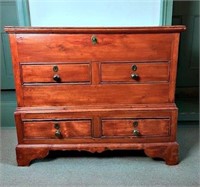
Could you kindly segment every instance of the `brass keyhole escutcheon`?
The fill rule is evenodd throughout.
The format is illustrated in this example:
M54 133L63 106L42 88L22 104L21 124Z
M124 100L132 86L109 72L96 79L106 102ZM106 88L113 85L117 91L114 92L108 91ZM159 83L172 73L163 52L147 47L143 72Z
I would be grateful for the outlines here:
M54 72L58 72L58 66L56 64L54 67L53 65L53 70Z
M54 127L55 129L59 129L60 127L61 126L57 123L55 123Z
M97 44L97 37L94 35L92 35L91 40L92 44Z
M137 70L137 66L135 65L133 65L132 68L133 71L136 71Z
M138 122L136 121L134 121L133 124L134 127L137 127L138 126Z

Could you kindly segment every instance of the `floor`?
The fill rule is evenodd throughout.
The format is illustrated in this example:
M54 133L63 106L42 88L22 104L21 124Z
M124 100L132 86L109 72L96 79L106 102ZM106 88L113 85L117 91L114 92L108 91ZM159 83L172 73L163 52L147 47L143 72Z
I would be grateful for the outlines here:
M184 187L200 187L199 148L199 125L194 123L190 124L179 124L178 131L178 141L180 145L180 163L175 166L168 166L161 160L154 160L145 156L142 151L110 151L99 154L92 154L84 152L53 152L45 159L32 162L31 167L17 167L15 159L16 131L14 128L1 128L1 145L0 149L1 154L0 165L0 186L3 187L50 187L56 186L83 187L123 187L127 186L138 187L168 187L166 186L175 187L179 186Z

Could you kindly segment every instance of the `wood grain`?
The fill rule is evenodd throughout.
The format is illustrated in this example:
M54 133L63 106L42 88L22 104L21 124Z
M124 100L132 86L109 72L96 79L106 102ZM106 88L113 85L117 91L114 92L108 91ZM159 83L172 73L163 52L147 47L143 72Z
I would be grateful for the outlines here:
M22 62L51 62L53 63L58 61L62 62L71 61L79 61L83 60L85 61L89 60L93 61L112 60L166 60L170 60L171 56L171 47L174 36L174 33L168 34L162 34L164 33L158 35L154 34L150 34L146 35L140 34L134 35L136 34L112 34L114 35L98 34L96 35L97 39L97 44L92 44L91 40L92 34L47 34L17 34L16 39L17 41L19 61Z
M62 150L72 150L87 151L93 153L97 152L100 153L104 151L111 150L144 150L147 156L154 158L160 158L164 160L165 160L166 164L170 165L174 165L178 164L178 144L175 142L168 142L164 143L123 143L125 144L117 143L106 143L98 144L100 143L86 144L67 144L63 145L51 144L42 144L38 145L34 144L30 145L17 145L16 150L16 151L18 166L29 166L30 162L33 160L37 159L41 159L48 155L49 151Z
M23 123L24 139L34 139L32 138L39 139L55 139L59 138L55 136L55 133L57 129L55 128L55 124L59 125L59 131L61 132L61 136L60 139L70 138L91 137L92 130L91 127L91 121L87 120L79 120L75 121L42 121L32 122L34 121L25 122Z
M5 26L4 30L9 33L58 33L62 34L65 33L69 34L80 33L104 33L109 34L124 33L128 34L133 33L137 34L138 33L170 33L181 32L187 29L186 28L184 25L174 25L172 26L166 26L140 27L27 27L9 26Z
M42 147L44 148L33 147L29 146L29 147L21 145L17 145L16 148L16 154L18 166L29 166L31 161L37 159L41 159L45 157L49 154L49 150L46 146L46 148Z
M176 84L177 69L178 61L178 57L179 43L180 33L176 33L174 36L174 38L172 46L172 52L171 57L172 61L171 59L170 72L171 72L170 75L169 96L170 102L174 102L175 98L174 99Z
M18 126L21 126L19 133L22 139L22 143L31 144L52 143L56 144L87 143L107 143L111 142L115 143L140 142L140 143L145 142L161 142L174 141L174 137L170 134L174 132L175 123L173 125L171 130L171 121L174 121L177 115L177 109L173 105L166 107L163 103L162 107L153 107L150 105L146 105L146 107L137 107L137 105L128 108L124 108L119 107L114 109L99 108L93 109L92 106L88 110L78 109L76 108L67 110L67 109L52 109L35 110L33 109L22 110L15 115L20 114L18 122ZM87 122L88 119L91 119L92 129L91 137L87 136L83 136L78 138L64 136L60 139L54 137L55 130L52 123L59 123L71 121L78 125L77 127L83 123L76 123L80 121ZM104 122L108 122L108 124L112 124L113 121L116 122L116 127L118 127L119 131L128 132L126 135L122 136L108 137L110 136L103 136L103 132ZM130 128L130 122L134 121L138 121L139 123L137 129L146 135L135 137L129 134L133 129L133 122ZM110 131L114 131L118 132L118 130L112 126L108 125L107 128ZM28 128L28 137L22 135L27 133L26 128ZM44 138L45 134L48 134L48 137ZM37 136L34 136L35 132L37 131ZM38 133L42 134L38 137ZM32 124L28 126L25 124ZM20 134L21 131L24 134ZM61 130L62 133L62 127Z
M114 82L115 83L119 82L136 84L139 83L145 83L150 82L148 83L157 82L168 82L169 80L169 67L168 63L141 63L133 63L135 62L129 63L125 63L121 62L123 63L101 63L101 82L104 83ZM130 76L133 74L137 74L139 76L138 79L134 79ZM133 71L132 68L133 65L137 66L137 70Z
M170 130L170 123L169 119L107 119L109 120L103 119L102 122L102 135L105 136L122 136L120 137L127 136L134 136L133 131L135 129L139 131L139 133L138 138L143 137L148 137L161 136L161 137L165 136L169 136ZM138 126L136 127L135 128L133 122L138 122Z
M128 85L120 84L117 85L113 84L112 86L108 85L70 85L66 86L61 84L57 84L56 87L52 86L24 86L23 90L24 94L24 106L28 107L33 106L71 106L75 105L77 106L90 104L88 105L124 104L129 104L133 103L138 104L138 103L142 104L147 103L165 103L169 102L169 98L168 94L169 90L169 84L159 84L151 85L153 84L134 85L126 84Z
M23 65L21 66L22 70L23 83L55 83L57 82L53 79L54 75L58 75L60 78L60 83L65 83L84 82L89 83L91 80L91 75L90 64L56 64L52 65L48 65L44 64L36 65L37 64L31 65ZM53 70L54 65L58 67L58 71L57 72L53 71Z
M15 86L16 95L17 105L19 106L23 106L23 94L21 81L20 64L19 65L18 50L17 46L16 35L14 34L9 34L9 38L11 49L11 53L12 61L13 71Z

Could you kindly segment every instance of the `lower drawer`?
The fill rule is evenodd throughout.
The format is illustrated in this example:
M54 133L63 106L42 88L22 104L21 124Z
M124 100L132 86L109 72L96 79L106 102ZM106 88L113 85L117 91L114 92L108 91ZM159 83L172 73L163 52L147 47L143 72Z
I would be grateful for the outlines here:
M170 120L168 119L104 119L106 120L102 120L102 136L109 137L124 136L145 137L149 137L162 136L162 137L171 135L170 134Z
M69 144L92 143L145 143L143 142L150 143L171 141L175 141L176 137L177 115L177 108L171 104L166 105L147 105L119 106L113 105L113 109L105 106L85 106L85 108L69 107L53 107L48 109L42 108L19 108L17 112L15 112L16 125L17 129L18 142L24 144Z
M25 139L51 139L56 139L63 138L61 139L68 138L78 138L91 137L91 121L89 120L80 120L78 121L58 121L60 122L54 121L43 121L27 122L23 122L23 126L24 136Z

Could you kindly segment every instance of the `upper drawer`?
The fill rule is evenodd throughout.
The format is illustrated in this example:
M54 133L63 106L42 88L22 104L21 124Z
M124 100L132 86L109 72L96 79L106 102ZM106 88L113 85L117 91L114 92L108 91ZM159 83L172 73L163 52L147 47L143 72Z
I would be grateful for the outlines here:
M111 82L136 83L159 82L168 82L169 76L169 64L165 62L160 62L158 63L101 63L101 82L104 83Z
M21 66L22 70L23 83L54 83L58 82L63 83L76 83L74 82L81 83L89 83L91 79L90 70L90 64L58 64L46 65L42 64L38 65L24 64Z
M121 60L169 60L171 57L171 49L175 38L173 33L164 33L162 34L152 33L150 34L95 34L95 36L92 34L17 34L18 56L20 62L34 61L47 62L54 62L59 61L61 62L73 60Z

